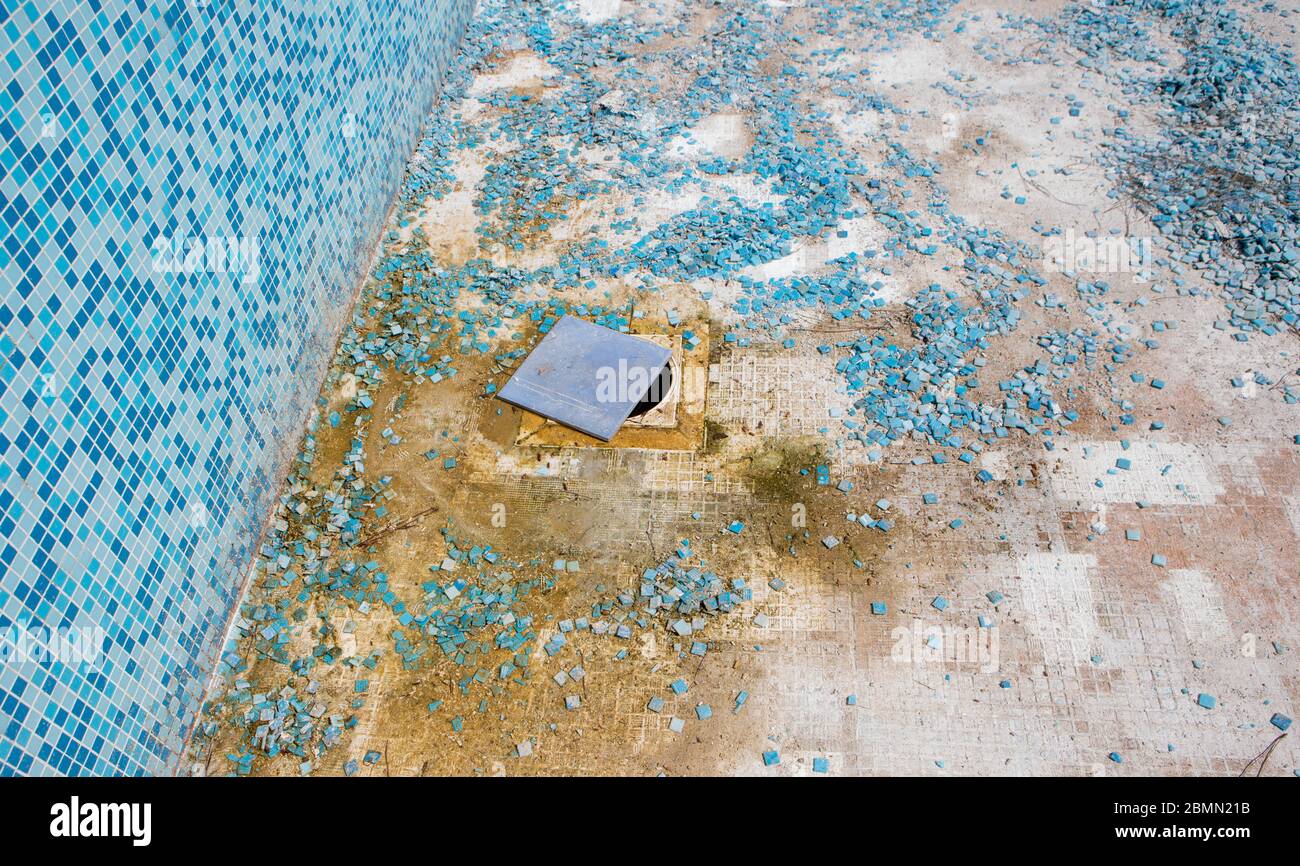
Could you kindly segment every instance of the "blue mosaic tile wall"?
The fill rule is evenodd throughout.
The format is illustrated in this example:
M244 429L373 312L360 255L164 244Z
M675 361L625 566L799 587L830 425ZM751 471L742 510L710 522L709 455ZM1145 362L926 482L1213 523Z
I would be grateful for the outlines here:
M334 0L0 1L0 372L0 774L148 774L174 771L265 519L411 151L472 8L472 0ZM44 629L69 629L94 643L88 658L67 651L35 652Z

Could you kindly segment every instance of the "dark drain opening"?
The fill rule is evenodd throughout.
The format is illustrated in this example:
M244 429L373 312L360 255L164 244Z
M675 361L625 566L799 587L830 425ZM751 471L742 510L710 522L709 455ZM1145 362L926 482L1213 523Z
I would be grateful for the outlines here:
M646 394L630 413L629 417L639 417L649 412L661 404L668 394L673 382L672 364L671 360L663 366L659 375L651 385Z

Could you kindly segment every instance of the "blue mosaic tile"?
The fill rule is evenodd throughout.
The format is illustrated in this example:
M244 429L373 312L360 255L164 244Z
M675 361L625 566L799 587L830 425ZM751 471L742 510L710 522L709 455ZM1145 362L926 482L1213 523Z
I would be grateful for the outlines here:
M0 775L161 774L175 769L262 526L403 172L473 6L472 0L325 4L239 0L23 3L0 0L0 265L0 637ZM94 643L91 662L16 652L25 635L70 628Z

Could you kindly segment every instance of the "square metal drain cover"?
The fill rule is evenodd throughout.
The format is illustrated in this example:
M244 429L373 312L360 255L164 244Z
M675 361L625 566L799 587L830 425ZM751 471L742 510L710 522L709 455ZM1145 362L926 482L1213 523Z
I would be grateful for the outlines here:
M656 380L671 354L670 348L567 315L559 320L525 360L498 394L502 400L608 442Z

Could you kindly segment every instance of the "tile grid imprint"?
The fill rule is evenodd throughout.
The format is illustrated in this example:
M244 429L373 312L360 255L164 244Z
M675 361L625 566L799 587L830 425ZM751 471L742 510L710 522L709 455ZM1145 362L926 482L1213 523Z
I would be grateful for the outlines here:
M10 638L44 629L77 628L96 636L99 665L9 661L0 667L0 774L142 774L172 770L291 447L295 443L412 148L473 5L469 0L327 4L253 0L8 3L0 6L0 207L10 232L0 249L0 629Z
M1189 754L1201 756L1186 770L1217 773L1242 764L1241 751L1210 738L1206 724L1188 723L1186 700L1174 697L1188 684L1178 672L1192 653L1161 606L1121 602L1095 603L1085 557L1066 555L1065 582L1033 589L1024 600L1030 611L1004 610L997 615L1001 634L999 674L1014 683L1014 689L989 688L989 677L976 677L969 663L896 664L890 657L891 624L868 615L872 594L857 589L809 598L790 590L755 607L770 617L762 636L765 689L748 708L783 737L782 758L830 756L843 773L1105 773L1095 757L1114 749L1165 749L1155 731L1167 732ZM1106 635L1102 664L1093 665L1085 654L1097 645L1069 625L1094 618ZM848 730L838 728L826 702L842 704L856 690L862 695L859 707L843 706L841 714L853 718ZM1021 570L1002 560L1000 580L989 574L980 585L1008 585ZM907 607L925 611L929 596L920 591ZM1125 737L1133 730L1153 732L1141 740ZM958 597L975 598L977 587L964 587ZM937 624L935 617L917 614L927 626ZM974 620L970 610L957 610L962 620ZM1046 602L1060 609L1042 610Z
M1112 574L1092 553L1072 552L1061 527L1047 515L1034 534L1048 537L1046 546L1023 534L1006 555L980 555L942 591L954 600L953 616L970 623L985 608L981 595L990 588L1003 588L1009 596L994 615L1000 634L1000 661L993 683L968 662L896 663L889 657L896 622L869 615L873 592L859 588L829 589L795 565L785 569L793 584L781 593L770 592L758 581L753 611L767 615L766 628L725 620L710 626L711 663L727 668L744 655L757 661L761 683L744 712L779 745L789 772L805 772L813 757L828 757L842 773L1056 773L1101 775L1118 771L1099 757L1113 751L1156 753L1165 772L1233 774L1259 750L1248 727L1238 741L1223 740L1221 727L1188 705L1200 682L1187 662L1213 646L1216 681L1249 682L1254 664L1224 656L1220 639L1228 628L1227 613L1211 582L1194 579L1186 589L1187 572L1175 569L1156 578L1151 588L1132 589L1127 574ZM669 713L655 714L635 705L619 720L638 749L660 754L680 737L666 730ZM1216 488L1258 476L1222 449L1208 448L1197 481ZM938 623L928 605L940 586L932 577L921 582L898 612L905 624L917 615L926 626ZM1181 524L1185 508L1197 513L1228 508L1216 502L1157 508L1146 514L1149 524ZM747 682L743 679L711 697L715 709ZM848 708L845 697L861 691L864 703ZM1049 487L1048 509L1064 504ZM733 772L757 772L751 762L741 762ZM994 685L1001 676L1014 684L1009 690ZM760 653L745 652L754 640L762 643ZM662 683L650 682L646 692L662 691ZM828 700L841 705L838 712L827 711ZM1083 489L1065 478L1065 490ZM913 557L890 554L890 562Z
M544 473L503 479L503 467L475 471L468 480L473 487L491 491L513 511L543 514L553 498L591 501L593 515L607 515L600 523L610 544L605 550L615 562L632 546L644 546L647 532L657 545L668 546L695 527L716 525L725 516L741 510L753 497L742 483L710 471L710 465L695 452L657 449L561 448L547 455ZM636 477L636 483L610 483L609 478Z
M710 411L720 419L741 424L748 430L769 435L796 435L815 434L830 427L833 421L828 412L833 406L845 410L852 402L847 395L837 394L835 388L836 377L830 373L831 361L820 369L803 357L739 353L728 353L717 370L716 394L711 394Z
M1067 529L1073 491L1093 495L1069 473L1092 471L1070 464L1036 493L1038 506L1017 505L1022 530L999 545L958 542L971 550L968 564L955 571L935 554L933 535L907 521L897 529L898 541L874 560L878 579L896 571L907 584L886 618L869 613L878 591L857 581L829 585L816 565L803 559L731 561L730 570L747 578L755 597L745 616L716 619L708 627L709 653L680 671L692 682L689 694L677 697L666 690L671 664L657 671L649 663L674 657L671 639L659 634L632 680L620 671L628 665L600 652L585 655L584 723L542 737L532 763L496 765L494 773L707 772L805 774L814 757L826 757L840 774L1039 774L1106 775L1124 771L1104 760L1109 751L1140 756L1146 769L1169 773L1235 774L1256 752L1261 731L1243 725L1239 737L1224 738L1222 725L1189 702L1208 681L1222 695L1225 681L1243 684L1233 704L1247 706L1259 665L1223 653L1231 613L1218 585L1192 569L1169 568L1134 586L1132 568L1093 543L1084 547ZM1000 638L998 665L992 673L969 661L900 662L891 657L899 626L974 625L979 614L992 615ZM1235 458L1242 450L1206 447L1187 482L1218 494L1141 511L1143 532L1214 521L1213 513L1230 508L1216 496L1239 482L1260 483L1257 475ZM556 690L545 686L504 717L511 733L531 730L530 721L552 718ZM573 481L596 452L573 450L552 462L558 475ZM614 476L645 454L601 450L601 474ZM747 750L726 747L739 739L755 748L780 748L781 766L762 769ZM699 702L711 704L719 726L701 725L693 719ZM710 560L734 545L706 538L699 543ZM940 592L952 601L952 609L939 616L928 604ZM1215 669L1207 680L1188 662L1209 657ZM982 596L991 588L1007 595L995 611ZM731 710L740 689L752 692L741 714ZM1263 694L1285 693L1285 685L1265 677ZM667 700L660 714L645 707L650 694ZM917 503L899 495L894 507L914 513ZM696 462L683 456L673 467L690 474ZM668 730L673 717L687 721L683 734ZM780 592L766 584L773 575L787 579ZM1059 462L1039 456L1042 475ZM1108 453L1112 443L1095 442L1096 453ZM847 695L858 694L859 706L847 706Z

